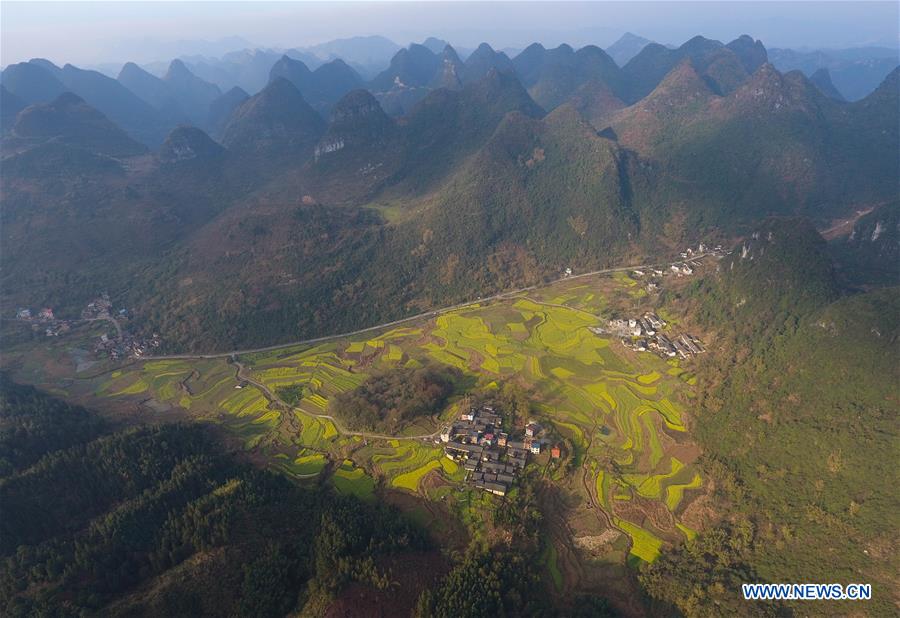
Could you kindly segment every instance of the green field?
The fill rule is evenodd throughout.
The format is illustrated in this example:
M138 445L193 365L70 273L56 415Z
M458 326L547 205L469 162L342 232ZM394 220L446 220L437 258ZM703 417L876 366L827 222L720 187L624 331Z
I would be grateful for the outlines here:
M399 475L393 478L391 482L392 486L409 490L414 492L418 490L422 478L429 472L442 467L440 461L430 460L428 463L414 470Z
M647 530L630 522L620 519L616 519L615 522L620 529L631 537L632 541L632 545L630 554L646 562L653 562L659 556L663 541Z
M291 460L286 454L280 453L273 456L273 467L290 475L299 478L309 478L318 476L324 469L328 462L327 458L323 454L317 453L305 455L301 455Z
M355 467L354 463L350 460L345 460L334 472L331 480L337 490L342 493L350 494L365 500L369 500L374 499L374 489L375 485L372 477L368 476L362 468Z
M648 355L629 354L617 341L595 335L588 328L606 319L613 302L639 303L627 293L639 287L625 274L595 282L582 281L558 284L506 300L449 311L411 327L392 328L377 334L243 355L239 358L249 375L272 393L291 386L302 396L291 411L270 401L266 393L249 382L237 389L236 368L226 359L184 360L152 360L120 368L96 381L95 395L113 398L137 397L186 410L193 417L222 423L249 448L271 456L273 466L300 479L318 475L330 461L341 461L330 480L339 491L369 498L377 487L422 495L429 499L447 499L447 485L463 481L465 474L431 439L414 438L438 431L440 422L425 418L389 440L372 435L343 435L341 425L323 416L341 413L328 405L336 395L356 388L371 375L395 367L439 363L453 365L470 377L476 389L489 390L513 380L532 395L533 411L566 445L573 462L569 474L579 476L583 467L596 482L587 484L611 522L631 539L631 555L652 562L666 543L680 542L688 533L676 514L703 484L694 462L673 457L668 450L685 437L685 409L694 375L676 363ZM666 531L645 528L647 501L657 503L676 519ZM441 417L449 420L455 413L455 398ZM554 481L567 482L561 471L553 474ZM580 483L571 483L584 495L588 491ZM423 485L434 474L437 482ZM292 459L285 452L299 453Z

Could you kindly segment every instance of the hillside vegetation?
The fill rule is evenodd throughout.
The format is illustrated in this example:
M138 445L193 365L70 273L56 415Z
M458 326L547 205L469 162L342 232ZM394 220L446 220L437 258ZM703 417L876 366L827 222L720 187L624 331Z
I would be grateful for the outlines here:
M770 223L721 264L721 275L699 285L695 293L703 318L720 333L721 345L702 370L701 411L695 431L705 451L706 464L731 515L727 524L653 565L641 578L652 596L673 604L688 615L716 613L726 606L731 614L753 614L756 608L741 601L733 592L740 582L869 582L879 591L872 602L873 613L889 613L897 599L890 582L898 567L889 525L898 506L895 490L883 481L892 477L898 436L896 428L900 296L896 287L837 299L831 265L820 236L797 221Z
M296 609L321 614L344 588L352 582L379 591L391 582L392 573L377 564L388 554L421 552L428 546L421 533L390 508L365 504L318 488L299 488L282 477L237 463L210 439L202 425L167 425L109 432L90 412L65 405L34 390L3 381L0 411L5 468L0 479L0 551L4 566L0 580L0 600L6 616L94 614L117 616L190 614L280 616Z
M371 376L355 389L338 395L330 403L329 410L347 420L350 426L393 433L405 424L422 416L435 416L439 414L447 400L454 390L454 382L461 378L459 372L450 367L425 367L421 368L399 368Z
M348 66L333 61L311 71L296 60L282 60L268 85L252 97L207 87L174 64L163 84L135 74L160 96L177 88L184 105L196 111L199 100L216 106L223 148L198 129L176 128L152 154L92 106L70 93L48 94L65 87L45 65L28 63L8 67L10 95L36 104L22 110L4 136L3 229L3 313L21 306L53 306L60 315L76 315L87 301L103 290L132 311L133 327L145 334L160 333L166 350L220 350L284 342L390 320L431 308L544 281L566 271L659 260L685 244L743 234L766 216L808 216L824 228L834 219L876 206L895 210L900 134L894 121L900 96L897 70L864 100L848 103L830 99L799 72L781 74L767 63L763 46L745 36L727 45L697 37L675 50L649 44L621 70L601 49L530 46L513 60L484 44L463 63L445 48L441 58L423 45L401 51L383 76L385 90L365 91ZM382 95L424 91L399 119L385 112Z

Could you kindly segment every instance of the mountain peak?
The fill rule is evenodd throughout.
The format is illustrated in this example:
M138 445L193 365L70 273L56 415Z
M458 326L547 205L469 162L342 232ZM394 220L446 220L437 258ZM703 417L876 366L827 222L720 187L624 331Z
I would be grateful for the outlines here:
M651 42L643 37L642 37L631 32L625 32L619 39L618 41L623 42L634 42L634 41L646 43Z
M283 55L271 68L269 74L270 83L278 78L286 79L295 85L299 90L303 90L308 86L312 73L305 63L299 60Z
M423 41L422 45L426 47L436 54L441 53L445 48L449 46L449 43L445 40L430 36Z
M223 147L214 141L204 132L196 127L186 126L179 126L172 130L164 141L159 153L160 160L166 163L173 163L191 160L207 160L221 156L226 151Z
M534 42L526 47L522 52L520 52L519 56L526 54L533 53L542 53L547 50L542 44L538 42Z
M65 92L49 103L32 105L20 113L12 130L12 136L34 142L58 142L114 157L141 154L146 150L100 112L86 103L82 98L72 92Z
M466 86L465 91L473 96L484 105L505 107L511 110L517 110L527 115L537 117L543 115L543 111L533 100L517 78L512 72L491 68L483 78Z
M53 74L57 74L61 71L60 67L59 67L52 62L46 59L42 58L34 58L30 60L29 59L29 63L34 65L39 66L47 70Z
M680 51L690 54L695 54L704 53L723 47L722 43L718 41L706 38L701 35L698 35L693 37L679 47Z
M259 100L298 99L303 99L302 95L296 87L287 79L283 77L276 77L261 91L252 98L255 99L259 96Z
M237 151L257 151L262 150L289 151L306 150L324 133L325 123L319 114L309 105L300 92L291 82L282 77L276 77L263 90L240 105L234 112L223 132L223 143L230 149Z
M699 74L690 58L685 58L670 71L646 99L658 100L664 98L669 99L668 104L672 105L672 98L678 98L682 103L690 101L709 98L714 94L705 81Z
M23 62L7 66L2 73L2 82L10 92L16 95L26 103L41 103L51 101L67 89L59 79L51 72L38 64L27 62Z
M723 100L723 105L742 107L746 111L753 109L766 113L793 110L811 110L817 105L826 100L801 72L795 71L783 76L771 63L765 63L740 87Z
M597 130L604 128L606 119L615 112L626 106L613 92L605 82L595 79L590 79L579 87L569 99L568 104L577 111Z
M333 107L331 113L330 122L333 124L345 123L357 119L367 117L382 117L386 120L389 120L377 100L368 90L362 89L356 89L343 96Z
M461 76L464 66L454 48L448 44L441 53L440 58L441 65L430 84L431 88L441 88L458 89L461 85Z
M747 73L751 74L768 61L768 56L767 51L761 41L755 40L748 35L744 34L725 46L736 54Z
M186 89L190 89L191 93L184 93L186 96L204 99L206 106L212 100L221 94L219 87L201 78L194 73L179 59L174 59L170 64L167 72L163 80L174 84L177 88Z
M361 151L371 154L379 149L394 127L394 123L387 115L373 95L365 89L357 89L348 93L335 104L332 110L328 130L316 146L314 154L317 162L322 157L343 150L357 154Z
M669 126L677 126L691 121L700 110L716 99L716 95L696 69L693 61L689 58L683 58L660 82L648 95L636 103L613 114L601 118L607 126L611 125L620 142L638 151L650 150Z
M174 78L191 77L195 77L182 60L176 58L171 61L164 79L168 80Z
M466 83L476 81L484 77L492 70L498 70L502 72L509 72L514 73L515 69L513 63L503 52L496 52L488 43L482 43L465 61L462 81Z
M318 79L333 80L340 80L350 82L354 86L358 86L362 84L362 79L356 71L343 60L339 58L336 58L319 66L313 73ZM319 84L319 89L327 89L327 84Z
M834 100L842 102L846 100L833 84L829 70L823 67L813 73L809 79L824 95Z
M321 65L317 70L321 70L326 67L334 69L345 70L353 70L343 59L339 58L335 58L328 62Z
M123 75L136 74L142 74L149 73L135 63L129 61L124 64L120 70L118 77L120 80Z
M444 61L450 61L456 63L462 63L455 49L449 43L442 49L441 56Z
M235 86L210 103L206 125L216 137L219 137L234 110L250 98L249 94L238 86Z
M391 59L390 66L373 79L370 85L375 92L386 92L391 90L425 86L433 79L441 63L441 59L427 47L413 43L409 47L400 49Z

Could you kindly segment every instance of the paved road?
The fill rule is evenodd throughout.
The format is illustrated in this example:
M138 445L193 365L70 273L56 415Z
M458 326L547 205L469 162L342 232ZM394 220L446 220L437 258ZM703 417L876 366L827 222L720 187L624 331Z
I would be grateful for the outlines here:
M311 345L371 332L435 316L469 306L508 298L562 281L618 272L622 272L663 266L667 268L672 264L686 262L684 259L675 262L633 265L599 270L566 276L544 283L517 289L425 312L393 321L353 331L264 347L215 353L161 355L157 356L144 356L141 360L180 360L224 358L247 354L273 351L301 345ZM705 257L709 254L698 254L686 260L691 261Z

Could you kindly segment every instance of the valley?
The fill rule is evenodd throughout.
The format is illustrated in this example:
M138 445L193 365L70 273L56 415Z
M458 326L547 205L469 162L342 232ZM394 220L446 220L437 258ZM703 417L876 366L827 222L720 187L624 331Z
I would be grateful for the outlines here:
M304 47L248 49L90 67L22 55L0 73L0 612L12 616L52 615L481 618L487 616L593 617L894 615L900 604L895 516L900 368L900 61L894 48L771 49L750 34L720 41L683 29L669 42L628 34L603 50L598 29L550 46L539 36L511 47L479 41L457 46L433 35L401 46L381 36L352 37ZM865 602L743 599L744 583L864 582L874 594ZM311 36L315 18L292 27L291 37ZM783 11L780 3L759 3L755 11ZM501 2L510 19L523 11ZM484 8L463 3L459 15Z
M520 434L527 419L547 425L547 447L538 455L530 455L528 470L560 490L567 533L547 537L547 578L560 569L553 556L563 554L576 565L591 562L654 562L663 546L682 542L709 524L703 507L690 507L706 490L696 462L699 452L687 434L695 380L690 362L633 352L615 338L599 336L588 330L612 316L654 308L658 295L624 274L632 269L567 277L553 284L510 293L366 331L365 335L341 335L322 341L226 354L133 359L124 364L103 361L80 373L66 362L42 365L41 357L79 348L79 331L54 339L43 353L6 354L4 367L15 376L132 421L179 417L218 425L246 457L303 482L326 482L343 492L367 498L402 492L414 496L413 513L434 530L462 527L470 537L489 534L489 514L498 499L461 484L467 473L445 455L438 435L473 396L502 399L515 389L526 409L515 412ZM440 414L409 422L395 435L351 429L328 401L363 384L368 376L428 364L448 365L461 371L456 393ZM561 589L577 590L593 585L578 579L569 564ZM659 282L666 287L683 285L687 280L670 275ZM709 269L717 259L696 256L695 268ZM561 445L565 457L550 458L550 443Z

